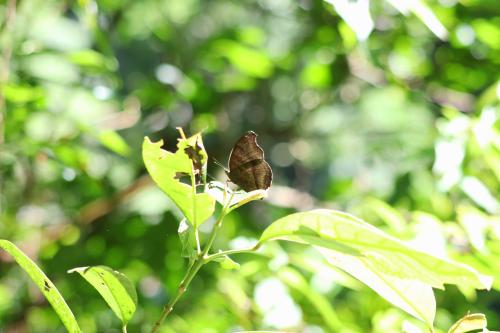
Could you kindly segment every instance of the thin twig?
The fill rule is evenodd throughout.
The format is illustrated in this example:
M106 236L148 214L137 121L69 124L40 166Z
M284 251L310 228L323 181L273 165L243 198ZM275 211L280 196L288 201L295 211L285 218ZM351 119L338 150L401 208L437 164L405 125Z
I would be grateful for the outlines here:
M225 206L224 206L219 217L214 225L208 240L202 253L197 256L195 261L191 263L184 277L180 283L177 292L167 305L165 305L159 318L153 326L151 333L157 333L164 320L172 311L176 303L185 292L193 279L202 266L207 263L204 259L208 257L208 253L216 237L218 231L222 225L223 219L228 213L229 204L232 199L232 194L229 201Z
M259 249L259 248L261 244L257 242L256 246L248 248L240 249L235 249L231 250L223 251L210 255L204 257L205 263L207 263L221 257L228 255L244 253L254 252Z
M194 271L193 269L196 263L197 262L192 262L185 274L178 287L176 295L172 298L168 304L164 306L160 317L153 326L152 333L156 333L165 319L170 313L173 310L174 306L178 300L186 290L189 283L187 282L191 274L192 275Z

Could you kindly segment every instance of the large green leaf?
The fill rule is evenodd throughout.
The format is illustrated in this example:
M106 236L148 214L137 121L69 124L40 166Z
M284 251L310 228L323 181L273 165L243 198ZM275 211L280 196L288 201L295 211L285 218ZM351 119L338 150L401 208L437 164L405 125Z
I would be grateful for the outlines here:
M10 254L21 267L30 277L54 309L66 328L71 333L77 333L81 331L72 312L61 295L58 290L41 269L28 257L18 248L12 243L6 240L0 240L0 247Z
M391 265L398 265L397 261L387 264L392 256L389 254L382 255L373 253L356 256L321 247L315 247L325 257L328 262L350 274L365 284L394 305L431 326L434 320L436 308L435 298L432 290L432 286L421 281L417 277L413 278L409 276L400 275ZM408 260L399 258L397 260ZM385 264L380 261L387 261Z
M480 274L468 266L429 254L415 249L369 224L349 214L331 210L322 209L307 212L292 214L276 221L267 228L261 236L260 243L275 239L280 239L312 245L332 264L349 273L367 285L388 301L431 326L435 316L435 302L432 287L443 289L445 283L482 289L489 289L492 283L491 278Z
M137 307L137 296L136 291L133 285L125 275L106 266L93 266L91 267L81 267L70 270L69 273L77 272L96 289L117 316L125 326L132 317Z
M152 178L155 182L172 200L180 209L189 222L196 228L213 214L215 207L215 201L208 193L196 193L197 184L202 181L206 174L207 155L203 147L200 134L198 134L186 139L180 139L177 145L178 150L174 153L172 153L162 149L163 141L153 143L146 137L143 144L143 159L147 169ZM189 178L189 184L183 183L182 178Z

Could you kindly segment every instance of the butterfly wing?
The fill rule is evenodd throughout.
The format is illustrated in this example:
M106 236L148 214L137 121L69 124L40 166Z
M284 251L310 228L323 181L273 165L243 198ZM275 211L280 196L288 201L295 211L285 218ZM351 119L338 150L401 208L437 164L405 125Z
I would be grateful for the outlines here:
M268 163L264 160L264 152L260 146L258 145L256 140L257 136L254 132L249 131L238 140L230 154L229 163L229 172L227 173L231 181L247 192L259 189L265 189L269 188L272 182L272 170Z
M263 160L254 160L242 165L235 169L231 170L228 174L231 181L241 187L244 191L249 192L255 190L262 189L264 190L270 187L272 182L272 169L266 161L262 159Z
M257 136L256 133L252 131L249 131L238 140L234 146L230 154L229 161L229 169L234 170L238 169L238 167L254 160L262 160L264 157L264 152L260 146L259 147L256 140Z

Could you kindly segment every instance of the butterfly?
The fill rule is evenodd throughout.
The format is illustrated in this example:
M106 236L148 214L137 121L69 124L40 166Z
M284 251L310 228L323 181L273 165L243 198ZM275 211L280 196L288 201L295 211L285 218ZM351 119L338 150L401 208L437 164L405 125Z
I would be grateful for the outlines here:
M257 143L257 134L252 131L248 131L235 144L230 154L229 161L229 169L226 173L231 181L247 192L261 189L262 190L268 189L271 185L273 176L271 167L264 159L264 151Z

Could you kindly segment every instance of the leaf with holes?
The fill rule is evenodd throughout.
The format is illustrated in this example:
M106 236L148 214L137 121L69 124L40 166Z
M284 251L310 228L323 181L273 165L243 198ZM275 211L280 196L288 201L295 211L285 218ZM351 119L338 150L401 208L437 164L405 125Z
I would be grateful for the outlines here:
M143 143L143 159L146 167L150 175L154 181L170 198L180 209L189 222L196 228L205 221L213 214L215 207L215 201L208 193L197 193L197 187L204 184L206 175L206 167L208 157L202 143L200 134L198 134L186 139L180 139L177 145L178 150L174 153L162 149L163 141L152 142L146 137ZM184 178L186 182L182 181Z

